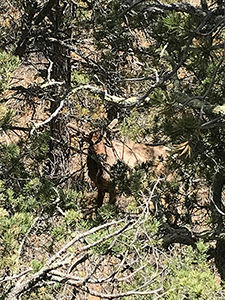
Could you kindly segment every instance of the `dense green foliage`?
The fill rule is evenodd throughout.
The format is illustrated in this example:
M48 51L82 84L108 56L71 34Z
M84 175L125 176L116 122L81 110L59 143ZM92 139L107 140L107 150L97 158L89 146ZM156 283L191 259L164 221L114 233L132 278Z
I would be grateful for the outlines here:
M0 54L0 92L1 92L7 89L10 79L12 73L15 68L19 65L20 61L18 57L14 56L11 55L4 51L1 51Z

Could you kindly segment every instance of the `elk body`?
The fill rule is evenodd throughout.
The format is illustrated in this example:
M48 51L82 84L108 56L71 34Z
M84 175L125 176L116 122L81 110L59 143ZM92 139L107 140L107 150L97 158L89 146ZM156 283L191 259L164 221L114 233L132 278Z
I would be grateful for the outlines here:
M165 169L165 164L168 154L165 146L152 146L131 141L125 143L120 141L114 140L109 142L106 137L91 133L87 136L82 135L89 144L87 159L88 174L90 178L94 183L97 188L98 192L97 203L97 208L102 206L105 193L110 192L111 201L114 195L113 191L110 191L110 184L111 180L110 171L111 166L119 160L122 161L131 168L133 168L138 165L142 163L150 161L152 166L151 171L157 176L163 176ZM72 124L68 124L68 127L75 129Z

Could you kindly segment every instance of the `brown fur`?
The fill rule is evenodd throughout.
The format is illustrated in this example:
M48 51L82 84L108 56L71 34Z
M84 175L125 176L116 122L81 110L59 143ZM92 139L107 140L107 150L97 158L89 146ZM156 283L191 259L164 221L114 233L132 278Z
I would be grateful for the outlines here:
M129 167L133 168L138 165L144 162L151 161L153 165L153 171L156 176L162 175L165 171L165 162L167 159L168 154L164 146L149 146L145 144L141 144L130 141L126 143L119 141L114 140L110 143L103 137L96 139L96 137L92 137L89 148L87 161L88 171L89 176L94 183L98 190L97 206L100 207L102 206L105 193L109 191L109 187L111 179L110 176L110 168L116 161L121 160L125 162ZM112 190L110 195L113 198Z
M111 179L110 174L110 169L113 164L119 160L124 161L129 167L133 168L142 163L149 161L152 163L152 171L155 176L161 176L166 173L165 164L168 154L165 146L151 146L131 141L124 143L118 140L114 140L110 142L103 136L92 133L88 135L78 130L76 126L72 124L66 125L71 128L81 135L85 141L89 143L87 160L88 174L90 178L94 183L98 190L97 207L102 207L104 196L106 192L110 192L111 201L114 198L113 191L109 191L110 183Z

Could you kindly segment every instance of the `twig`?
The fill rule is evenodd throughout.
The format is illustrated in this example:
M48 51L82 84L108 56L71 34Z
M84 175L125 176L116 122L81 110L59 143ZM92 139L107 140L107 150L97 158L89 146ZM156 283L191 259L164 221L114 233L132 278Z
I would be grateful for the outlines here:
M48 273L53 270L58 268L68 263L68 259L69 253L67 253L62 259L61 255L64 253L77 242L86 237L100 230L117 225L125 221L124 219L117 221L113 221L109 223L104 224L87 231L83 233L79 234L63 247L54 255L52 256L40 270L29 278L24 282L15 285L8 296L8 300L13 300L17 299L19 295L20 295L34 286ZM56 262L58 258L60 258L60 262ZM79 262L82 260L78 259L77 261Z
M130 274L128 276L119 278L116 280L120 282L123 281L127 281L127 280L132 278L134 276L141 270L145 268L148 264L146 264L140 267Z
M48 83L49 83L53 82L51 80L51 72L53 64L53 62L49 59L48 59L50 63L48 70L48 74L47 77Z
M64 82L52 81L51 82L45 83L40 86L42 88L43 88L53 85L61 85L66 84Z
M30 268L26 270L13 276L9 276L0 278L0 284L7 281L12 281L17 279L23 276L32 271L33 271L33 268Z
M216 118L205 123L201 125L201 128L206 129L214 127L217 125L217 121L222 120L220 119L224 118L224 116L220 116ZM225 124L218 123L218 124L223 125L221 124L225 125Z
M22 251L24 245L27 238L31 231L37 223L40 218L41 214L40 212L40 216L39 216L35 218L33 223L28 230L25 235L20 245L20 247L18 251L18 256L17 261L19 261Z
M116 298L125 297L136 295L147 295L156 294L161 291L162 291L163 288L162 287L154 290L146 291L140 291L134 290L122 293L112 294L107 294L101 293L91 289L87 288L84 288L83 285L80 289L90 294L91 295L98 297L100 297L100 299L106 298L107 299L112 299Z
M80 277L76 276L66 273L55 270L51 270L53 271L50 271L51 277L52 275L52 280L60 282L65 280L69 282L67 283L74 285L78 284L82 284L84 282L85 278Z
M90 235L95 233L96 232L106 228L111 227L115 225L117 225L125 221L124 220L123 218L122 220L116 221L115 221L101 225L97 227L95 227L91 229L86 232L79 234L63 247L51 258L49 260L47 263L49 265L62 255L65 252L77 242L86 237ZM82 251L84 250L83 248Z
M214 198L212 194L213 194L212 190L211 189L210 195L210 199L215 207L216 209L219 213L220 214L223 216L225 216L225 212L220 209L217 205L214 200Z
M200 95L194 96L186 100L183 104L183 105L187 105L190 102L194 100L198 99L203 101L206 97L210 91L215 81L215 80L218 70L222 63L224 59L224 55L220 60L215 69L213 73L212 78L209 85L208 89L206 91L203 95ZM202 111L202 107L201 105L201 109Z
M55 111L48 119L43 122L38 124L36 123L32 129L30 133L31 133L31 135L33 134L36 129L48 123L54 118L55 118L63 107L64 105L65 100L61 100L61 101L58 108Z
M153 4L146 5L145 9L149 9L150 7L153 11L154 9L157 11L172 11L189 13L190 15L194 15L203 17L206 16L207 12L206 12L202 9L198 7L196 7L188 3L177 3L165 4L158 0L155 2L157 3L151 3ZM119 18L123 16L133 9L134 7L143 2L145 1L143 0L139 0L141 1L134 2L134 4L129 7L122 12L118 17Z
M83 248L80 249L80 251L85 251L96 246L97 245L105 241L106 240L110 239L112 237L120 234L121 233L126 231L130 229L135 225L134 221L129 221L125 226L120 229L119 230L112 233L103 237L97 241L93 243L83 247ZM131 224L132 226L129 229L129 227Z

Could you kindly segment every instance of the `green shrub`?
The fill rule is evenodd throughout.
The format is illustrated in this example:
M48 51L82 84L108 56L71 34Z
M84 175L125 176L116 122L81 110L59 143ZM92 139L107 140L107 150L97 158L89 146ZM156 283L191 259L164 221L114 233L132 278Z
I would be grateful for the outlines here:
M187 247L184 251L175 258L171 258L168 263L169 275L165 278L164 285L165 289L168 291L167 295L165 299L172 300L188 299L199 300L212 299L210 300L218 299L217 294L221 289L220 285L216 281L215 276L210 269L210 265L207 261L206 253L207 247L204 243L200 241L197 245L197 249L194 250L191 246Z
M1 247L0 254L1 252L0 259L0 270L6 266L11 267L17 267L17 260L19 252L18 251L20 247L20 242L26 234L33 222L33 217L29 213L19 212L21 213L16 213L10 217L5 209L1 208L0 211L0 241Z
M0 51L0 92L1 92L8 88L9 83L11 76L11 75L15 68L19 66L20 61L18 57L12 55L7 53L4 51Z

